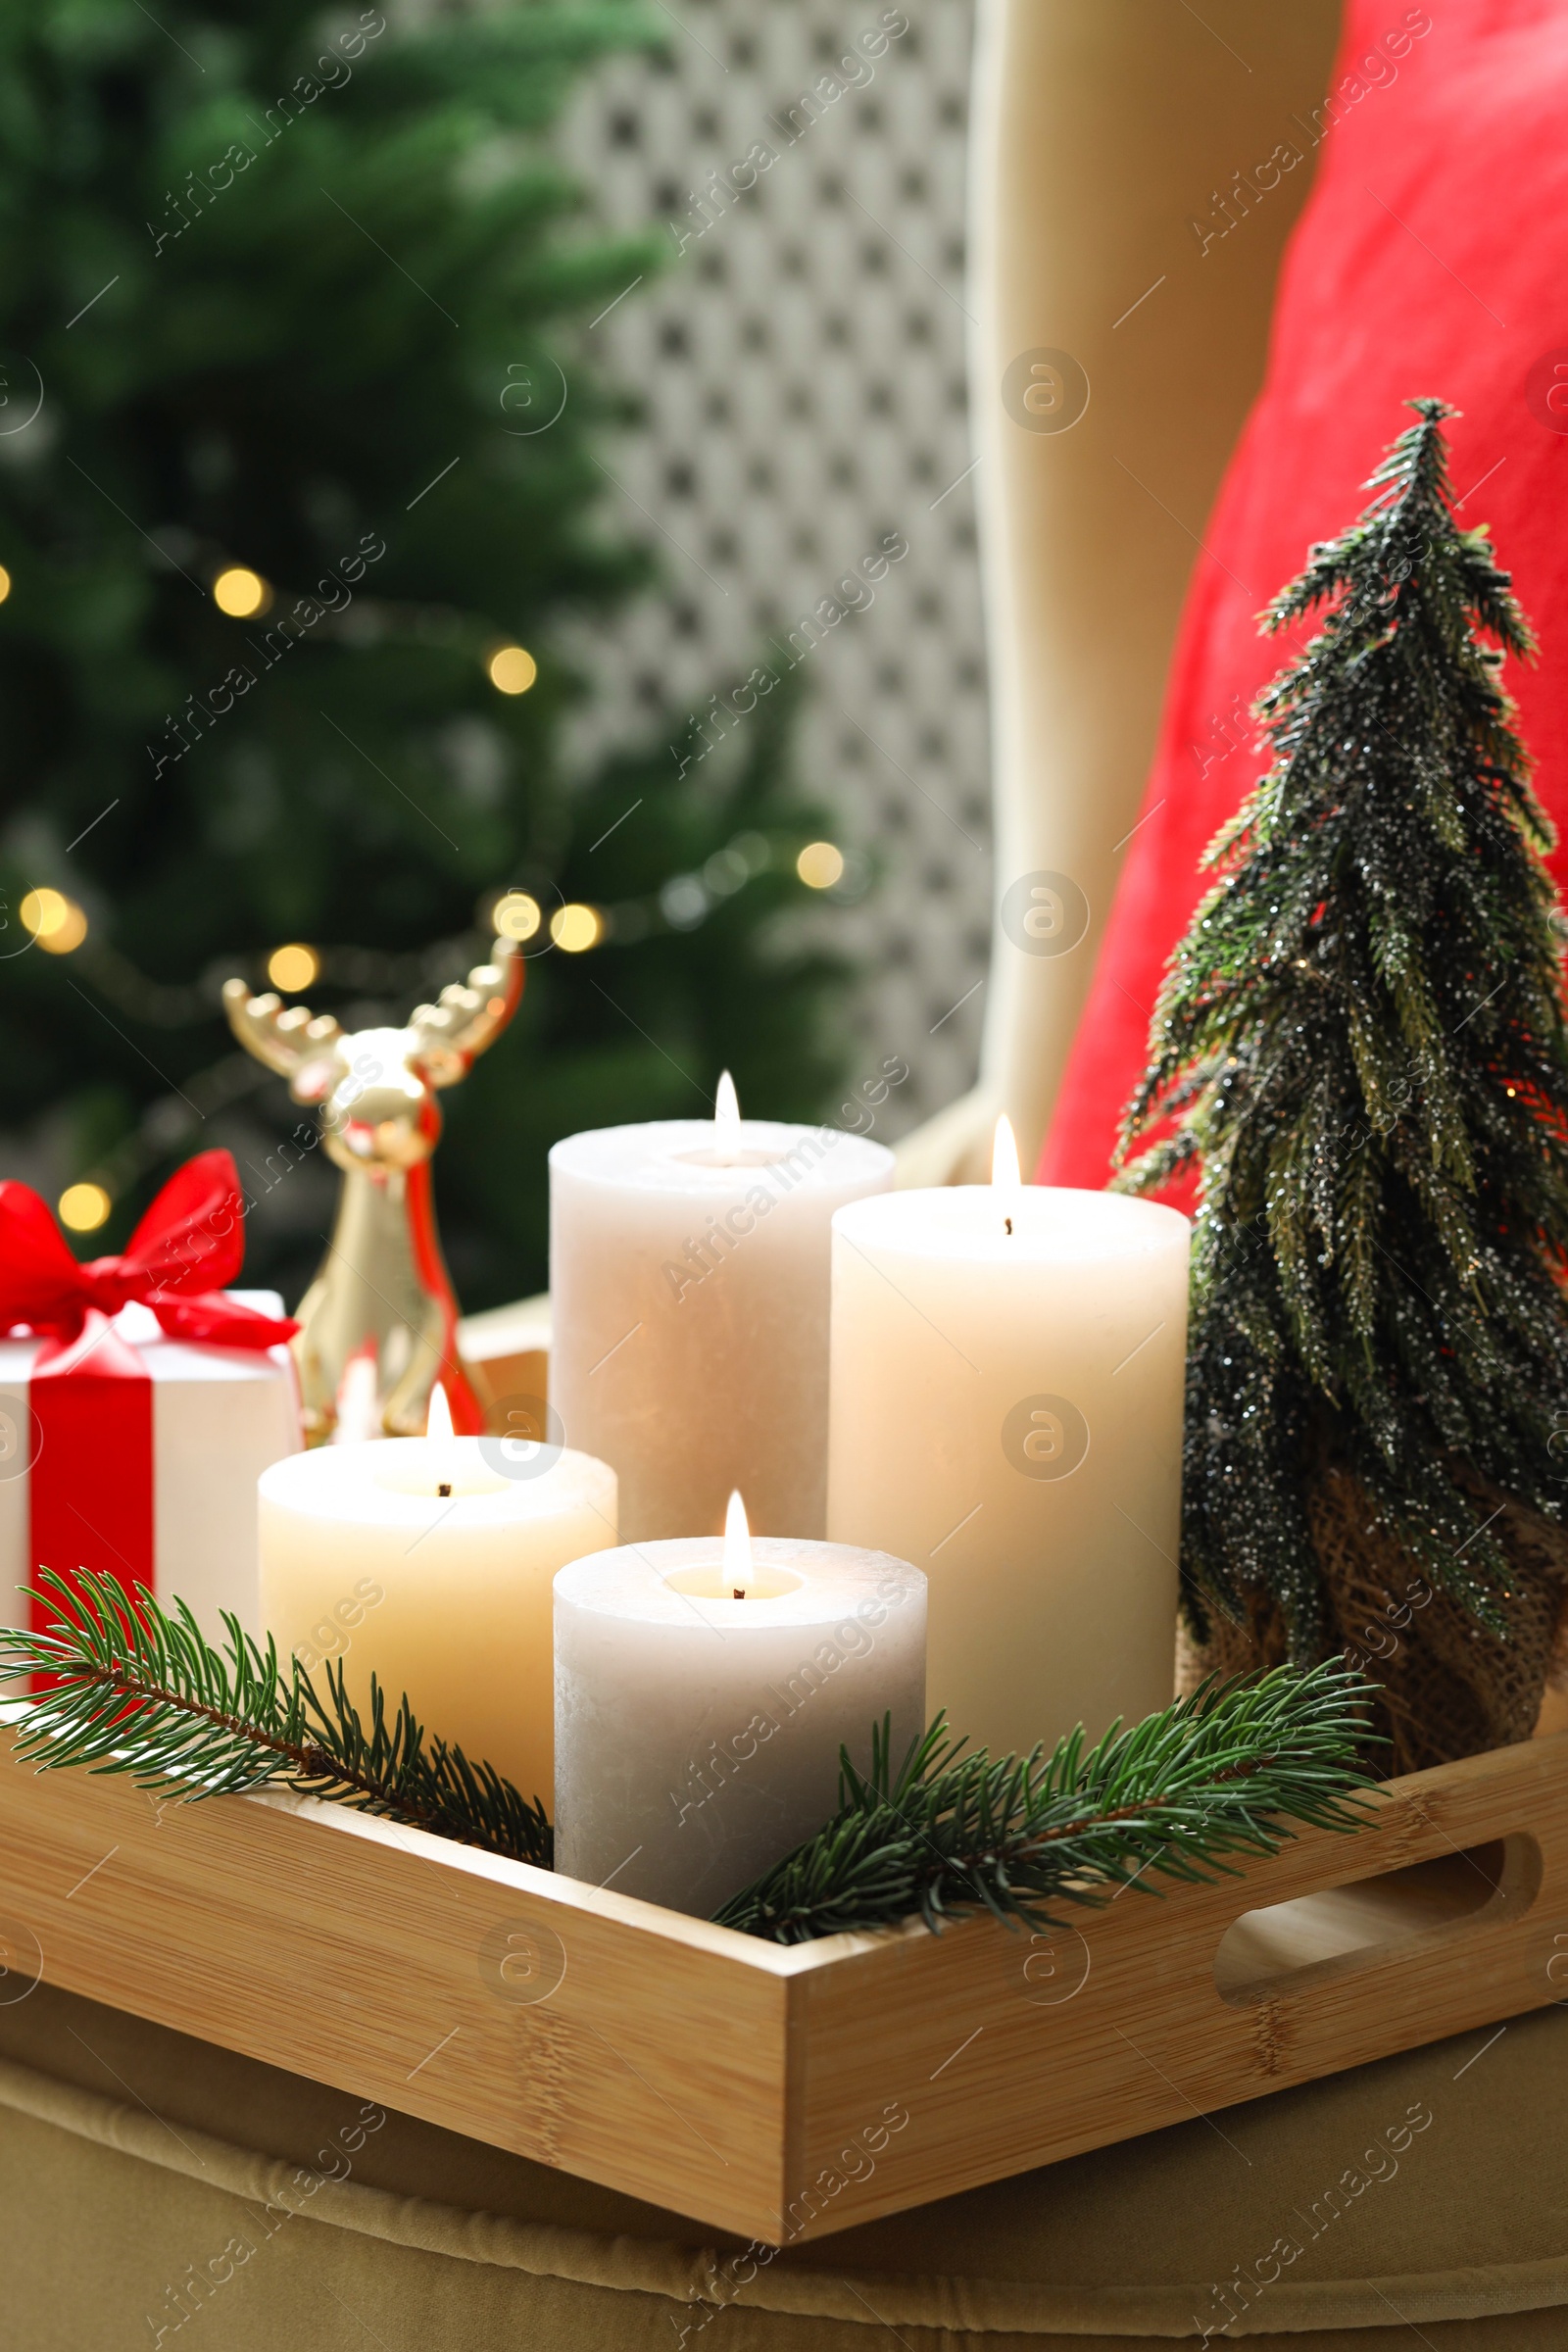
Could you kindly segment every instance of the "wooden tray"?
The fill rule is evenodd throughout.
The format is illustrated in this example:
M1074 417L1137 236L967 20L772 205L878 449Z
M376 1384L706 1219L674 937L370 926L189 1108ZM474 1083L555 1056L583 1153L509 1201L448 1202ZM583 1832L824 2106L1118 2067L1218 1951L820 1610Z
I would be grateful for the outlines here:
M264 1795L180 1806L74 1770L34 1778L0 1736L0 1960L19 1971L760 2241L810 2237L1556 2000L1568 1972L1568 1733L1389 1784L1377 1795L1375 1824L1354 1838L1311 1831L1241 1879L1146 1899L1134 1888L1067 1934L1030 1938L976 1919L934 1938L916 1927L784 1949L312 1800Z

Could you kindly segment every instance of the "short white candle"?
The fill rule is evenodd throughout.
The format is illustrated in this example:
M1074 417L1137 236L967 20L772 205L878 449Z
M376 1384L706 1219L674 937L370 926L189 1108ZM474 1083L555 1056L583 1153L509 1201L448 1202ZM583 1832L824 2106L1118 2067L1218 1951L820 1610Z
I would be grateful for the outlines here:
M820 1538L825 1521L830 1219L841 1204L892 1187L893 1153L852 1133L741 1118L726 1075L714 1121L676 1121L592 1131L559 1142L551 1152L551 1274L554 1329L549 1398L564 1441L612 1463L619 1478L621 1534L628 1542L720 1531L728 1493L740 1487L759 1532Z
M492 1765L526 1796L549 1800L553 1770L552 1580L563 1563L617 1541L615 1478L603 1462L539 1442L452 1437L444 1392L432 1392L430 1436L318 1447L274 1463L258 1484L262 1614L282 1654L300 1653L324 1700L326 1657L342 1660L349 1696L366 1713L372 1671L394 1708L405 1691L426 1732Z
M866 1549L784 1539L746 1540L743 1515L724 1538L655 1542L600 1554L564 1568L556 1580L556 1863L562 1873L705 1918L826 1822L837 1805L841 1745L862 1770L870 1765L872 1728L891 1712L895 1763L924 1727L925 1578L906 1563Z
M930 1577L929 1702L977 1744L1023 1750L1084 1723L1095 1736L1116 1715L1138 1720L1172 1697L1177 1589L1190 1222L1170 1207L1108 1194L1020 1185L1006 1136L994 1186L907 1192L843 1209L834 1221L829 1534L837 1542L877 1544L915 1561Z

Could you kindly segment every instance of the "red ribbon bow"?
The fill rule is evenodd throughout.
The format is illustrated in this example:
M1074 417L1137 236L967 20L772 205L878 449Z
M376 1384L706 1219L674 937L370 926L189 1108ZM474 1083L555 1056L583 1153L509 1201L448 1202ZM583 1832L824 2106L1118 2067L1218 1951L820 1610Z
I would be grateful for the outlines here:
M290 1338L299 1327L292 1319L268 1316L221 1294L242 1269L244 1205L231 1154L215 1149L193 1158L163 1188L137 1226L123 1254L77 1262L43 1200L20 1181L0 1181L0 1332L26 1325L42 1340L30 1376L29 1561L67 1576L85 1565L128 1588L155 1586L158 1503L155 1488L153 1383L137 1351L113 1329L111 1318L131 1300L150 1307L167 1336L189 1343L263 1350ZM33 1624L47 1623L48 1608L34 1600ZM163 1506L178 1512L181 1498L172 1495Z
M268 1316L221 1294L242 1270L244 1206L231 1154L221 1149L193 1157L163 1188L137 1226L124 1252L81 1263L74 1258L45 1202L29 1187L13 1180L0 1182L0 1331L24 1324L57 1344L76 1341L92 1307L111 1317L131 1300L150 1306L168 1336L188 1342L262 1349L289 1339L299 1327L293 1320Z

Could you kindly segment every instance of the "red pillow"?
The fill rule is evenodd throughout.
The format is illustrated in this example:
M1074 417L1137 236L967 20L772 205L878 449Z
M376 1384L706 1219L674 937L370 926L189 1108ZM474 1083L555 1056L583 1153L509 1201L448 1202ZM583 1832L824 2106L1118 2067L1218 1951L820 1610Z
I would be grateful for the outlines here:
M1256 778L1261 764L1248 708L1291 649L1258 636L1255 616L1266 600L1301 567L1309 544L1343 528L1367 502L1362 487L1384 446L1411 420L1405 399L1438 394L1464 412L1450 426L1453 481L1463 523L1487 522L1543 644L1539 666L1509 665L1544 802L1568 834L1568 16L1560 0L1445 0L1430 13L1389 0L1352 0L1326 114L1292 130L1298 151L1318 128L1317 181L1283 268L1266 378L1203 536L1180 632L1153 768L1040 1164L1041 1182L1098 1187L1105 1181L1119 1114L1144 1063L1150 1015L1166 960L1204 887L1197 858ZM1218 210L1194 234L1214 233L1194 267L1218 267L1226 215ZM1250 227L1232 196L1233 238Z

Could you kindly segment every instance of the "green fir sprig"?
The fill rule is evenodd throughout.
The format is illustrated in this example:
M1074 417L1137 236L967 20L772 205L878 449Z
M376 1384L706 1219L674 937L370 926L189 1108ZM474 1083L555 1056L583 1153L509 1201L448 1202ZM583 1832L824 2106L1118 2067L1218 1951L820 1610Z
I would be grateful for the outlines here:
M324 1702L297 1658L281 1664L271 1636L263 1651L227 1611L223 1649L207 1641L183 1600L167 1609L143 1590L131 1601L115 1583L82 1568L71 1582L40 1568L41 1598L54 1612L45 1630L0 1629L0 1681L46 1677L51 1685L24 1699L16 1752L42 1770L74 1765L130 1776L139 1788L170 1789L188 1799L277 1785L340 1802L524 1863L551 1867L553 1833L541 1803L526 1799L486 1762L471 1763L461 1749L425 1736L406 1694L389 1718L384 1694L372 1675L368 1727L347 1694L342 1666L327 1662Z
M1370 1686L1340 1658L1305 1673L1282 1667L1253 1680L1209 1684L1128 1730L1115 1726L1091 1747L1081 1726L1050 1752L994 1759L951 1738L941 1715L895 1770L888 1722L873 1734L871 1770L863 1776L841 1751L840 1808L832 1821L721 1910L718 1923L788 1943L919 1916L929 1929L982 1908L1010 1923L1051 1924L1050 1900L1092 1905L1122 1885L1207 1880L1285 1843L1295 1822L1351 1832L1360 1825ZM21 1699L16 1753L41 1770L73 1766L129 1775L137 1785L191 1800L277 1786L360 1808L520 1862L551 1868L554 1834L541 1804L527 1801L491 1767L425 1734L405 1695L391 1716L372 1677L368 1729L347 1694L341 1665L328 1664L324 1702L297 1659L281 1664L271 1637L263 1650L226 1612L224 1648L210 1643L182 1600L169 1608L83 1569L73 1583L40 1569L52 1620L44 1630L0 1629L0 1683L41 1675L49 1686Z
M841 1750L841 1809L827 1826L723 1906L717 1923L785 1944L888 1926L916 1913L933 1933L947 1921L983 1910L1013 1925L1054 1926L1051 1904L1098 1905L1125 1885L1157 1893L1156 1879L1200 1882L1237 1873L1234 1857L1266 1857L1293 1837L1292 1822L1353 1832L1366 1815L1354 1792L1369 1784L1356 1762L1367 1736L1371 1690L1361 1675L1336 1658L1305 1672L1281 1667L1252 1680L1207 1684L1128 1730L1116 1725L1091 1747L1081 1726L1051 1751L992 1758L984 1749L966 1755L940 1715L894 1772L888 1722L874 1738L871 1772L862 1776Z

